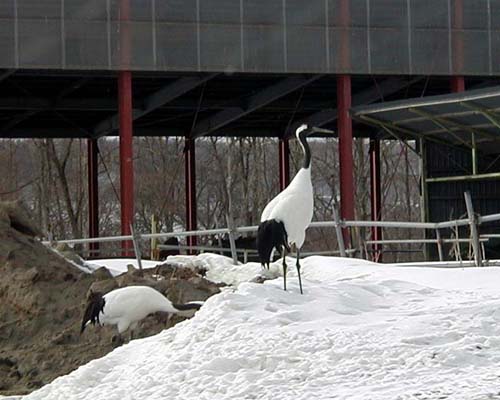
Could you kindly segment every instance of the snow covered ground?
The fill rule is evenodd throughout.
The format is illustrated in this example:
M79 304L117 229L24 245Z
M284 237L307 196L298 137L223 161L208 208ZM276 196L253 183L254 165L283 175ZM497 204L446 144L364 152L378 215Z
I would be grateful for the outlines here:
M299 294L293 259L290 259L289 292L282 291L282 277L260 284L244 282L209 299L195 317L153 337L133 341L63 377L24 398L29 399L138 399L371 399L500 399L500 267L468 268L402 267L375 264L360 260L313 256L303 260L304 295ZM260 273L260 266L252 263L234 267L220 256L207 255L182 259L175 256L168 260L189 265L200 264L207 266L210 278L237 284ZM279 262L273 265L271 274L279 274Z
M204 253L196 256L190 256L180 255L168 257L168 263L194 269L197 268L203 268L207 270L207 279L219 283L221 282L230 285L236 285L242 282L247 282L259 276L265 276L269 278L275 278L282 275L282 268L280 263L274 263L269 271L262 269L260 263L253 263L234 265L232 258L210 253ZM117 258L115 259L99 259L88 261L85 264L87 271L91 272L104 266L110 271L113 276L116 276L127 271L127 265L132 264L135 268L139 268L136 259L130 258ZM153 268L165 262L142 260L142 265L144 269Z
M102 267L107 268L114 277L121 274L127 272L127 266L130 264L139 269L137 261L138 260L130 258L126 259L120 258L115 259L98 259L85 262L85 266L90 273ZM141 260L141 264L144 269L153 268L157 265L163 263L161 262L145 260Z

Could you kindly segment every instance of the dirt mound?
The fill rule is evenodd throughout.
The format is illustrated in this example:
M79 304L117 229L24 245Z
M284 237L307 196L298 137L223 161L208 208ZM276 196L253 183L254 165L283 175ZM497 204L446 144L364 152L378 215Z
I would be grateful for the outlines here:
M145 271L142 277L132 267L127 273L114 278L103 268L92 274L85 273L56 252L43 245L36 237L40 235L40 231L31 221L27 212L22 206L12 203L0 203L0 395L21 394L28 393L71 371L93 359L102 357L118 345L112 340L117 331L112 327L87 329L81 337L79 331L82 315L89 290L106 292L118 287L141 284L151 286L168 296L172 301L181 303L191 300L204 300L219 291L218 286L208 281L193 271L165 264L154 269ZM166 328L166 319L164 315L154 315L145 319L134 333L137 338L155 334ZM169 319L169 326L181 321L180 316Z

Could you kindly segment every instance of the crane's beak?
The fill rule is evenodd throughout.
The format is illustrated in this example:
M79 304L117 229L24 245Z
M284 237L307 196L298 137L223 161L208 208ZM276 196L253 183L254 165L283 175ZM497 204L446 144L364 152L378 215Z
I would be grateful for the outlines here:
M316 127L312 127L311 130L312 133L319 133L330 134L334 134L334 132L335 131L322 128Z

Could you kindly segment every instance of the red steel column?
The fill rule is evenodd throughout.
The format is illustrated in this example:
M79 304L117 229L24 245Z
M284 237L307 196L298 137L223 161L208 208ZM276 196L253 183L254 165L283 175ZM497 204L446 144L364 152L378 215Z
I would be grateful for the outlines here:
M352 121L349 114L349 110L351 106L351 76L343 74L337 77L337 104L338 116L337 125L339 144L340 191L340 209L341 219L350 220L354 219L354 195L353 162L353 152ZM338 23L341 28L340 35L339 66L342 71L348 72L351 66L350 47L350 30L351 26L350 9L350 0L340 0L339 4ZM343 229L344 240L346 248L350 248L350 237L348 229Z
M464 64L463 33L464 29L463 0L453 0L452 3L452 19L451 23L452 33L452 73L455 75L463 75ZM453 90L455 92L462 90Z
M349 112L351 105L351 79L349 75L341 75L337 77L337 98L338 120L339 155L340 181L340 190L341 200L340 204L341 218L347 220L353 220L355 207L354 195L353 158L353 150L352 121ZM344 240L347 248L350 244L350 239L346 228L344 231Z
M89 213L88 218L89 236L90 238L99 237L98 189L98 154L97 139L88 139L87 142L88 157L87 162L88 192L88 211ZM96 253L99 248L99 243L89 243L90 257L98 255Z
M381 190L380 155L380 141L377 139L370 139L369 155L370 161L370 182L371 204L371 213L372 221L380 221L382 208L381 199ZM373 244L372 247L373 253L372 260L379 263L382 259L381 244ZM372 236L372 240L382 240L382 231L381 227L371 227Z
M454 76L452 77L451 78L450 84L451 88L451 92L461 92L465 90L465 80L463 76Z
M121 205L121 231L122 235L131 235L130 225L133 224L134 208L134 196L133 147L132 88L132 75L130 71L130 28L129 24L130 16L130 4L129 0L120 0L120 56L121 70L118 76L118 95L119 117L120 157L120 183ZM122 244L124 256L133 256L133 245L131 241L124 241Z
M350 24L351 20L350 15L350 0L340 0L339 6L338 19L338 24L341 29L340 32L339 64L339 65L342 72L346 72L350 70L351 64L351 57L350 42L351 28Z
M197 229L197 210L196 187L196 174L195 141L194 139L186 137L185 142L184 157L185 155L185 176L186 198L186 228L188 231ZM187 237L187 246L196 246L197 242L197 236ZM192 255L195 251L190 251Z
M279 141L279 177L280 191L286 188L290 182L290 166L289 168L290 156L289 143L288 139L281 138Z
M452 70L453 76L451 80L451 92L461 92L465 90L465 81L463 75L464 63L463 40L463 0L454 0L452 3L452 57Z
M118 78L119 116L120 136L120 182L121 204L121 231L122 235L131 235L130 225L133 224L134 208L134 182L133 159L133 134L132 111L132 96L131 71L120 71ZM124 247L123 256L133 256L133 246L131 241L123 241L123 249Z

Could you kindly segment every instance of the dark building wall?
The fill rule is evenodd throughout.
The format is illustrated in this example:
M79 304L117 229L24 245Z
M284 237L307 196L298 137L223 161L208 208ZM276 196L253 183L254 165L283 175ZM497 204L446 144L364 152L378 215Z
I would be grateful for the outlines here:
M500 180L486 180L474 181L468 181L428 183L428 220L434 222L456 219L467 218L467 214L464 196L464 191L470 191L475 212L484 215L500 213ZM470 150L434 144L427 144L427 177L437 177L467 175L472 174L472 156ZM487 156L478 154L478 173L488 173L500 171L500 164L495 156ZM487 258L498 258L500 254L500 241L491 239L485 245ZM498 222L479 225L480 234L500 233L500 226ZM468 227L461 227L460 232L461 237L468 237ZM431 255L437 259L437 252L434 246L430 246ZM449 237L449 231L443 232L443 237ZM429 233L434 238L434 232ZM449 245L444 248L449 251ZM462 245L464 250L467 245Z
M483 215L496 213L500 213L500 180L484 180L474 181L468 181L428 183L428 198L429 220L435 222L459 218L466 216L466 210L464 196L464 191L470 191L472 197L475 210ZM470 150L436 144L427 144L427 176L431 178L438 177L468 175L472 174L472 156ZM496 156L487 156L478 153L478 173L488 173L500 171L500 165Z
M396 0L92 0L1 0L0 5L0 45L2 49L0 68L99 69L126 69L152 71L209 71L275 73L317 73L471 75L495 75L500 73L500 43L498 31L500 27L500 1ZM130 39L130 57L122 56L124 31ZM129 20L121 21L126 14ZM123 11L127 3L129 11Z

